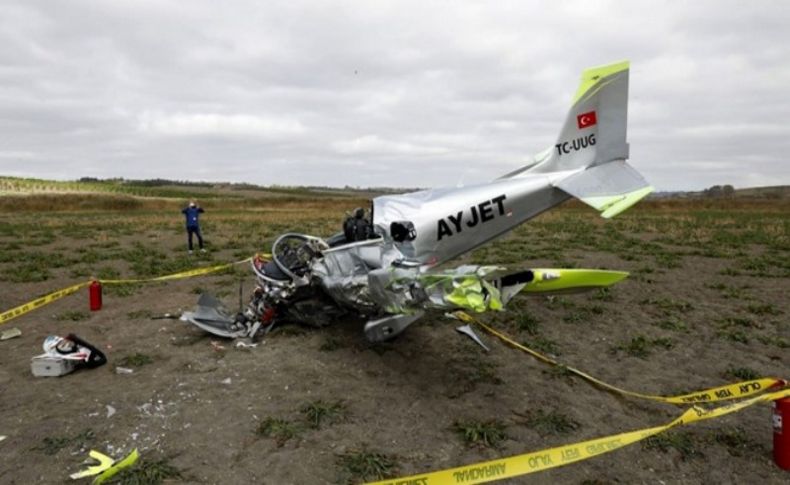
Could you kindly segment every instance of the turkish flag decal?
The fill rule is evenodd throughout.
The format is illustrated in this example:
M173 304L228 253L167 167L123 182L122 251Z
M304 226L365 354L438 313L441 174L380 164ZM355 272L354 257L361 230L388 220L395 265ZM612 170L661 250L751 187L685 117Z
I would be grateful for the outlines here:
M597 122L596 113L595 111L589 111L591 112L584 113L577 116L577 124L579 129L581 129L596 125Z

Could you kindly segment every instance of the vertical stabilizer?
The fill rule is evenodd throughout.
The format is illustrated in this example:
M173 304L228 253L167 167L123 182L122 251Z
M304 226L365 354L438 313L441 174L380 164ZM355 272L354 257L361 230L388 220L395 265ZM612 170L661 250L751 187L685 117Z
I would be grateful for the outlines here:
M536 156L530 164L502 178L516 177L524 173L542 173L572 170L604 164L616 160L624 160L628 158L628 146L626 138L629 70L629 61L624 61L603 66L586 69L582 74L580 84L573 98L571 107L564 122L559 136L553 146Z

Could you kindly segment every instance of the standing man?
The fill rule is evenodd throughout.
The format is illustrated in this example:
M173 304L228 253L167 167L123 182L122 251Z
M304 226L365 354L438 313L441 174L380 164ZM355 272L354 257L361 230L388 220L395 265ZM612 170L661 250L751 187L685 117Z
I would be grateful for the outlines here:
M203 246L203 241L200 230L199 223L199 214L204 213L204 209L198 206L194 200L189 202L188 207L184 208L182 211L186 218L186 228L188 236L188 244L189 254L193 253L193 235L194 233L197 237L201 253L206 251Z

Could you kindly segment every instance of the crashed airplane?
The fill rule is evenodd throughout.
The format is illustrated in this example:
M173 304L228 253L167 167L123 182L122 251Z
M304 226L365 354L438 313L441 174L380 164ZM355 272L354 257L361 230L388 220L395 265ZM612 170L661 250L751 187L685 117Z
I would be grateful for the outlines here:
M461 266L450 270L442 264L469 252L574 196L610 218L620 213L654 190L626 161L630 153L626 137L629 65L627 61L585 70L556 143L529 160L529 164L489 182L453 188L439 188L398 195L387 195L373 198L369 221L361 208L345 221L344 231L328 239L294 233L282 234L273 245L271 255L254 257L252 265L258 284L248 305L235 315L209 295L202 295L194 312L185 312L182 318L215 335L230 337L256 337L281 322L297 322L320 327L355 314L365 320L364 331L369 341L381 341L394 337L430 309L483 311L500 310L520 291L541 293L568 292L608 286L628 276L626 272L574 269L509 269L497 266Z

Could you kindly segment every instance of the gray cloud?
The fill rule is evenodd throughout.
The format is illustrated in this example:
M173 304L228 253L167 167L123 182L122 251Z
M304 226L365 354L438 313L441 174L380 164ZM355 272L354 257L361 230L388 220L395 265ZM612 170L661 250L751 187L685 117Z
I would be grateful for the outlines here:
M728 1L672 2L536 2L266 2L84 1L54 2L18 0L0 4L0 173L65 179L82 176L222 180L275 184L438 186L489 179L516 168L528 156L553 144L582 68L622 59L632 60L629 135L632 163L659 189L696 189L723 182L738 186L790 184L789 125L790 37L786 27L790 3L770 0L751 5Z

